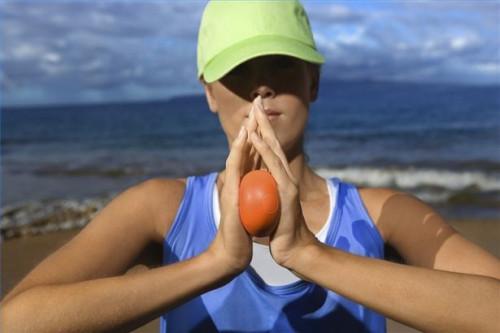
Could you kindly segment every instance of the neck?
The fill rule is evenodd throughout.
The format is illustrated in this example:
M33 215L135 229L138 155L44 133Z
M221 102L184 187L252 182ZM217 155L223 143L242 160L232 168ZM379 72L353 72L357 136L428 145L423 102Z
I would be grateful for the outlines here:
M291 160L290 159L289 164L290 170L293 175L298 181L300 200L302 202L314 201L323 198L325 194L328 195L328 191L325 184L323 179L312 170L305 160L305 157L303 153L301 153Z

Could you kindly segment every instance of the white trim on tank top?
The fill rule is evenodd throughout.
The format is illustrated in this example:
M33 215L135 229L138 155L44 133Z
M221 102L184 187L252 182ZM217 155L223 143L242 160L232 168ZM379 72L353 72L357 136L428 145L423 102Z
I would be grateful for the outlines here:
M295 282L300 280L298 277L288 270L277 264L275 262L270 253L268 246L254 242L253 243L253 256L250 264L255 271L263 280L267 284L273 286L283 285ZM331 182L329 179L325 179L327 186L330 199L330 207L328 217L320 231L314 235L318 240L324 243L331 223L333 212L335 208L336 199L338 190L338 186L335 182ZM217 229L218 229L220 221L220 212L218 190L216 183L213 188L213 205L214 219Z

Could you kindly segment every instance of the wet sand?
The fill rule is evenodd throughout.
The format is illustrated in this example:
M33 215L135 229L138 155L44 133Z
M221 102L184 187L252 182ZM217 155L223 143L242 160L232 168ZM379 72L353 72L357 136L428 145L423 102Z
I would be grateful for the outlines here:
M71 230L58 232L37 236L33 236L11 239L4 241L2 245L1 268L1 293L2 297L7 293L32 269L41 261L51 253L59 248L67 242L79 232L79 230ZM450 221L449 223L463 235L468 239L476 243L500 258L500 221L496 220L479 221ZM419 332L393 321L388 319L388 332L392 333L399 332L403 333L410 332ZM157 319L134 331L143 333L158 332L159 328L159 320ZM138 266L134 266L130 271L141 268Z

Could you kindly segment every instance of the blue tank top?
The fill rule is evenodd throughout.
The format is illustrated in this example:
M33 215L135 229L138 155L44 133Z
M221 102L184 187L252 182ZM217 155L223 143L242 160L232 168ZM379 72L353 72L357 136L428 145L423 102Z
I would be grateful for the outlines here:
M386 322L383 316L374 311L315 284L301 280L284 285L275 286L267 285L250 265L245 271L223 286L200 295L163 314L160 320L160 333L173 332L218 332L222 331L241 332L386 332ZM186 260L205 251L211 243L218 231L214 220L212 201L217 172L204 175L187 177L185 193L174 220L164 240L163 249L163 264L166 265ZM338 188L335 206L325 244L353 254L383 259L384 255L383 239L368 214L354 185L342 182L337 178L329 178Z

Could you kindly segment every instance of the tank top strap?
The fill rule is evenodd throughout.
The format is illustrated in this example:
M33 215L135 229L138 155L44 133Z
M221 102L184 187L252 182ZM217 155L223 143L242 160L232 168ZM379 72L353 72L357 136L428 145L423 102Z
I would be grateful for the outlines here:
M209 173L211 174L191 176L187 178L185 192L171 226L170 230L164 238L164 264L188 259L205 251L212 241L216 233L210 219L212 213L211 200L210 202L212 187L217 173Z
M331 179L338 184L336 210L334 214L331 227L326 240L327 244L355 254L380 258L384 258L384 241L376 225L370 216L364 204L357 188L354 184L348 182L344 182L337 178Z

